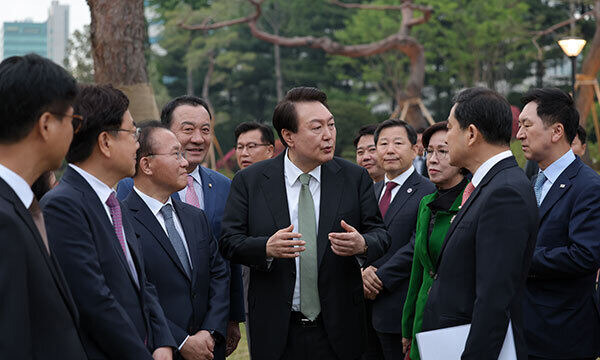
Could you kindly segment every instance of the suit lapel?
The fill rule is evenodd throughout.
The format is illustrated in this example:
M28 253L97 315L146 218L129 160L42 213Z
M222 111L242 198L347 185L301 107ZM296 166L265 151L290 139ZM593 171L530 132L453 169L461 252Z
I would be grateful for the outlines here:
M576 176L583 164L580 159L576 159L563 171L552 185L552 186L544 198L539 208L540 222L541 223L548 212L553 206L568 190L572 186L571 179Z
M63 276L59 266L52 255L49 255L46 247L28 209L24 205L13 190L4 180L0 179L0 194L7 200L13 203L15 211L29 229L33 236L38 249L42 254L43 259L48 267L58 289L74 319L78 322L78 314L76 309L70 292L66 286L66 282Z
M271 166L265 168L263 175L265 179L261 184L261 188L266 200L267 205L278 229L286 228L290 225L289 210L287 199L287 194L285 184L285 177L283 167L283 156L285 156L285 151L272 160Z
M406 180L399 189L389 207L384 218L385 225L389 227L389 225L396 214L403 206L406 201L415 193L418 188L419 180L420 175L415 170Z
M75 170L68 166L61 180L68 183L83 193L86 200L87 207L94 215L94 217L97 221L108 233L112 235L110 241L116 256L120 259L121 263L125 270L129 275L131 280L137 288L137 286L130 269L112 223L108 216L107 212L96 193L83 177ZM120 203L123 223L123 228L126 239L129 243L129 237L127 237L124 216L124 207L122 203Z
M384 185L385 181L383 180L374 184L374 188L375 196L376 199L378 204L379 204L379 199L383 190Z
M510 167L518 166L513 155L500 161L489 170L482 180L469 197L465 203L461 206L459 211L451 222L450 227L446 235L434 270L437 272L446 247L454 231L460 223L462 219L469 209L471 205L475 202L482 190L500 171Z
M215 210L213 206L216 200L216 194L214 190L214 181L210 173L202 166L198 165L199 167L199 172L202 182L202 186L204 202L204 210L208 218L211 224L214 216Z
M165 251L170 258L176 265L183 274L187 277L187 275L167 235L153 214L137 193L133 192L132 193L128 200L127 204L137 222L138 222L150 232L158 243ZM148 241L151 239L145 239L142 241Z
M328 238L328 234L333 227L338 213L338 208L342 194L344 178L337 173L342 169L334 160L324 163L321 167L321 191L319 217L317 240L317 246L318 264L320 265L329 242Z

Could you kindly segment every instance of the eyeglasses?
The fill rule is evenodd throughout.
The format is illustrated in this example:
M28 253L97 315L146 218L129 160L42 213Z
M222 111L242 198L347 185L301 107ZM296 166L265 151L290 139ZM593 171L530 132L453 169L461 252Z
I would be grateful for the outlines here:
M135 141L138 141L140 136L141 129L140 128L136 128L135 130L122 129L121 128L117 129L108 129L104 131L113 132L127 132L131 134Z
M448 157L449 151L444 149L426 149L425 154L426 158L430 158L434 155L432 154L436 154L438 159L445 159Z
M180 160L186 159L186 155L187 155L186 151L179 151L175 153L153 154L152 153L145 156L151 157L149 156L175 156L179 162Z
M75 134L79 132L83 124L84 118L80 115L75 115L77 114L70 115L66 114L50 113L56 116L65 117L70 117L72 120L73 133Z
M236 151L242 152L245 148L250 152L254 151L257 147L262 146L268 146L272 144L261 143L259 144L251 142L245 145L241 144L238 144L236 147Z

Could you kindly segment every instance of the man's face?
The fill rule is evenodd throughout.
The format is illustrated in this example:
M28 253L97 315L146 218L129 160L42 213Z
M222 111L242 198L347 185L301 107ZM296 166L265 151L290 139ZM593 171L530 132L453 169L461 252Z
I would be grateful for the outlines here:
M450 165L458 167L464 167L464 159L468 158L469 153L467 131L466 129L461 129L457 119L454 114L456 106L456 103L452 108L448 120L446 137L446 141L448 145L448 153Z
M418 133L417 136L417 144L416 142L417 148L417 155L419 156L423 156L425 150L422 143L422 133Z
M374 181L383 177L384 171L379 165L377 161L377 152L375 144L373 135L362 135L357 143L356 154L356 161L358 165L365 168L369 173L369 174Z
M139 144L137 140L137 135L135 135L137 128L128 109L124 114L120 129L127 130L129 131L121 131L115 132L114 136L116 140L115 147L115 152L116 154L113 159L115 166L119 173L123 177L131 177L135 174L136 152L139 147Z
M255 163L263 160L270 159L273 155L273 145L266 143L262 140L262 132L258 129L254 129L240 134L237 140L236 147L236 157L239 168L243 169Z
M157 129L152 132L152 148L153 155L148 157L148 167L152 172L151 177L151 181L169 193L177 192L187 186L187 169L188 163L182 155L181 146L175 135L171 131L164 129Z
M393 179L409 169L416 155L417 147L409 141L406 129L402 126L394 126L385 128L379 133L379 137L376 145L379 163L385 172L389 179Z
M173 112L171 125L170 129L175 135L186 153L189 164L194 166L203 162L210 147L212 134L210 121L210 117L207 110L202 106L180 105Z
M336 136L336 128L333 116L325 106L319 102L302 102L294 104L298 123L298 128L296 133L289 132L289 139L286 139L289 149L300 162L314 168L332 159L334 155Z
M549 151L552 145L553 126L546 126L538 115L537 112L538 104L532 101L526 104L519 117L519 128L516 138L521 141L522 149L526 158L533 161L538 162L542 161L550 153Z
M573 141L571 147L572 150L574 154L579 156L582 157L585 153L587 144L582 144L580 140L579 136L576 136Z

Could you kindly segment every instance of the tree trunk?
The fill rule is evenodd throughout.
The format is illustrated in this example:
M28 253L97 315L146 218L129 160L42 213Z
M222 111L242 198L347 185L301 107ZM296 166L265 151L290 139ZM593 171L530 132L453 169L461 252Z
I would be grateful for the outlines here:
M600 68L600 1L595 1L594 10L595 14L596 28L594 36L592 40L589 44L589 49L583 61L582 67L580 72L589 77L596 78ZM592 86L581 86L577 92L576 101L576 105L580 115L580 124L585 127L587 118L591 108L594 104L594 91Z
M189 65L188 64L186 71L186 91L187 95L193 96L194 94L193 74L193 70L191 66Z
M91 24L90 28L94 66L94 78L96 83L101 84L109 83L123 91L128 97L130 101L129 109L134 119L139 122L159 118L153 90L149 82L144 53L146 34L143 0L87 0L91 15Z

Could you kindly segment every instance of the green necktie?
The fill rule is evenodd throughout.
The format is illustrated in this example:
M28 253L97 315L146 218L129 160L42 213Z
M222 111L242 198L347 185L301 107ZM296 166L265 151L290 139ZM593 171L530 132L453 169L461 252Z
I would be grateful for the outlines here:
M316 219L313 199L310 191L309 184L312 175L303 173L299 177L301 184L298 206L298 232L302 234L302 240L306 241L305 250L300 253L300 308L303 315L310 320L315 320L321 310L318 289L317 243L316 228Z

